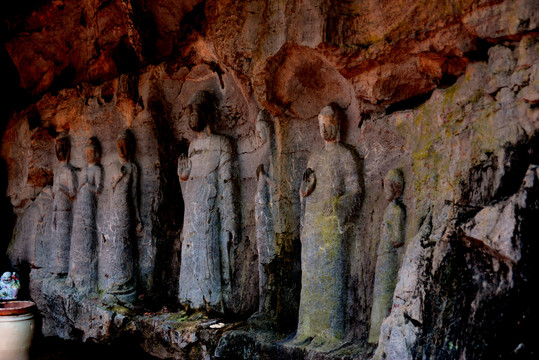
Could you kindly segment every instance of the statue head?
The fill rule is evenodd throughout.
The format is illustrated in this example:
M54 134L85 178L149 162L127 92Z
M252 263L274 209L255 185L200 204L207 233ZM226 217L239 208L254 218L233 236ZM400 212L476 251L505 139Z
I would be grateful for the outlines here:
M55 150L58 161L67 163L69 161L70 151L70 147L69 138L67 134L67 132L62 132L56 139L55 146Z
M271 116L268 111L264 109L259 112L257 117L255 126L256 128L256 134L257 140L260 146L272 141L273 139L273 125L272 121Z
M10 272L4 272L1 277L2 282L7 283L11 282L11 280L12 276Z
M321 137L327 142L336 142L340 141L340 129L344 116L342 109L335 103L331 103L331 104L323 108L320 112L318 116Z
M92 164L96 163L100 155L100 147L98 141L96 137L92 137L90 138L89 138L85 147L85 157L88 163Z
M186 113L188 117L189 125L192 130L196 132L201 132L209 125L209 121L213 108L212 109L211 94L207 91L203 90L199 90L189 102L186 109Z
M132 157L134 150L134 136L128 128L126 128L117 136L117 149L120 159L126 162L130 161Z
M404 180L402 171L399 169L393 169L389 170L383 180L384 193L387 200L392 201L401 197L403 192L404 186Z

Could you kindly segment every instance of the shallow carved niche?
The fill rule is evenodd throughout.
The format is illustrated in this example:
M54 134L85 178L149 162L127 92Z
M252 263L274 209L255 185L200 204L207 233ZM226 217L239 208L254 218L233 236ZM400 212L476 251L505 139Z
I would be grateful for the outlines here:
M324 140L324 148L311 157L303 176L300 193L304 201L304 210L301 234L301 257L302 283L300 299L298 330L292 344L328 350L337 347L344 336L344 313L346 276L342 276L346 269L346 254L345 245L347 224L358 212L361 189L360 185L359 164L356 154L347 146L340 142L340 125L344 116L342 111L335 103L323 108L318 117L321 135Z
M72 209L77 189L77 178L75 168L69 164L70 152L70 147L69 138L66 133L61 133L56 140L55 149L56 154L59 164L54 168L53 183L53 193L52 243L52 265L51 272L57 275L67 275L69 268L69 262L72 222Z
M128 129L124 129L117 138L117 148L120 161L114 164L111 168L112 177L110 207L110 218L108 238L103 242L100 261L105 273L102 286L107 301L130 303L135 300L136 290L134 247L135 236L134 229L136 223L136 230L140 232L142 228L142 223L140 215L138 197L138 184L139 178L137 165L132 160L134 153L135 143L134 136Z
M214 109L211 95L205 91L198 91L189 103L186 110L191 128L197 135L190 144L187 158L183 153L178 160L178 171L185 207L182 235L182 244L179 289L179 302L187 308L210 311L223 312L231 296L231 245L237 241L238 211L234 197L234 190L237 185L234 163L235 157L232 144L226 136L211 133L210 122Z
M260 148L259 152L260 156L259 164L256 171L257 183L257 188L255 196L255 209L256 239L258 255L259 289L259 310L257 315L271 318L275 317L276 303L276 282L273 265L277 256L277 247L275 233L275 225L277 188L274 169L274 158L276 154L275 134L273 120L267 110L259 111L256 123L256 135Z
M382 223L380 229L380 241L378 245L374 287L373 294L373 306L371 312L371 323L368 342L377 343L380 333L380 328L384 319L391 311L393 300L393 295L397 281L400 259L400 249L404 243L405 209L401 201L404 183L402 172L399 170L390 170L387 174L383 181L384 191L386 199L390 202L385 211Z
M101 165L99 164L100 148L97 138L93 137L89 139L85 148L85 156L88 164L81 170L79 178L79 186L76 200L74 205L73 230L71 238L70 261L67 283L69 286L76 287L79 292L85 294L91 293L95 290L97 283L97 227L96 223L97 207L97 196L102 192L103 186L103 171Z

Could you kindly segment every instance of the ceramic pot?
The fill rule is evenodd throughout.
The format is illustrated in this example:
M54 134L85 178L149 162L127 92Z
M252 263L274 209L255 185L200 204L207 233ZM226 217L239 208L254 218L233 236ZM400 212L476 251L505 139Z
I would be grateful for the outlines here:
M33 338L35 322L33 312L35 308L35 303L28 301L5 301L0 303L0 360L29 360L30 356L30 348Z

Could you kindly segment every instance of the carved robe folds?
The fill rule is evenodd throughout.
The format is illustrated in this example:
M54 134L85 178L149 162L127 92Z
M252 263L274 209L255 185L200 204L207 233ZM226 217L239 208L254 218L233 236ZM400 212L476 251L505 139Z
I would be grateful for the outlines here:
M298 343L313 339L311 344L315 346L322 345L331 347L341 340L344 334L344 302L346 278L345 273L346 266L345 235L346 222L357 209L360 191L358 163L353 152L340 142L331 148L325 148L309 160L307 170L312 169L313 183L314 189L305 196L305 208L303 226L301 233L302 284L298 328L296 339Z
M105 278L105 292L115 296L127 302L133 301L135 294L135 275L134 270L133 243L134 234L133 229L134 215L132 202L136 201L136 197L138 178L138 169L135 163L128 162L121 164L116 164L116 169L112 170L114 182L111 200L110 229L110 240L103 245L104 255L103 262L107 272Z
M111 171L112 175L112 192L110 200L110 216L108 241L103 242L101 251L100 266L104 271L101 287L105 292L105 298L114 302L118 301L129 304L135 300L136 294L135 258L133 253L136 242L136 236L134 230L136 222L137 231L143 231L138 202L138 186L139 178L138 167L132 160L135 144L133 134L125 128L117 138L117 148L120 161L113 164Z
M202 309L223 312L224 306L231 293L230 283L231 271L229 249L235 233L236 225L236 210L234 204L234 187L233 150L229 140L225 136L212 134L205 137L194 139L190 146L188 159L191 167L188 179L180 182L185 205L184 225L182 235L182 244L179 299L180 303L193 309Z
M73 231L71 239L69 274L69 279L78 290L83 293L89 293L95 290L97 279L97 227L96 223L97 207L97 196L102 190L103 171L100 165L92 164L82 169L80 177L81 186L78 193L74 208L74 218Z
M404 182L403 176L401 170L390 170L383 181L385 196L390 202L385 211L383 220L380 229L380 240L377 251L377 257L375 278L373 294L373 305L371 313L371 326L369 334L369 342L373 343L377 343L380 333L380 328L385 317L389 315L391 311L393 300L393 295L396 285L399 268L400 248L404 244L405 236L404 232L405 222L405 209L400 199L403 190Z
M52 272L59 275L63 275L68 274L69 266L71 235L72 224L73 218L72 213L73 201L76 195L77 187L77 179L74 167L69 164L62 162L54 169L53 188L53 193L54 197L53 204L53 221L52 225L53 235Z

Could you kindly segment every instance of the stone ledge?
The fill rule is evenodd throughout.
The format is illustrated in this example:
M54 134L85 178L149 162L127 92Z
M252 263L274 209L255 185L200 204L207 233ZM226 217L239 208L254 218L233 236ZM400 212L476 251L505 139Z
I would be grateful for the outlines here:
M371 357L367 350L357 344L348 344L339 349L326 353L303 347L286 345L287 335L270 330L260 322L227 322L219 318L211 318L196 314L189 316L184 312L169 312L165 311L149 312L139 307L128 308L124 306L104 303L98 296L88 297L80 297L74 289L66 286L64 279L55 277L40 268L31 272L31 296L36 303L41 316L43 336L52 336L64 339L105 344L114 344L127 339L136 343L148 354L163 359L276 359L291 359L336 360L365 359Z
M202 316L193 315L189 317L183 312L149 312L139 307L129 308L121 305L104 303L98 296L84 298L79 296L75 290L66 286L64 279L56 278L42 270L33 270L31 274L31 297L35 301L41 317L43 335L57 337L64 339L105 344L113 344L127 338L131 339L150 355L160 358L186 359L211 358L220 339L225 331L237 326L237 323L223 325L218 328L209 327L222 319L212 319Z
M287 338L271 332L251 329L246 325L243 329L233 330L225 332L220 340L215 352L215 359L248 359L271 360L275 359L286 360L304 359L315 360L352 360L369 359L372 355L369 349L359 344L352 344L348 343L337 349L329 352L322 352L302 346L292 346L286 344Z

